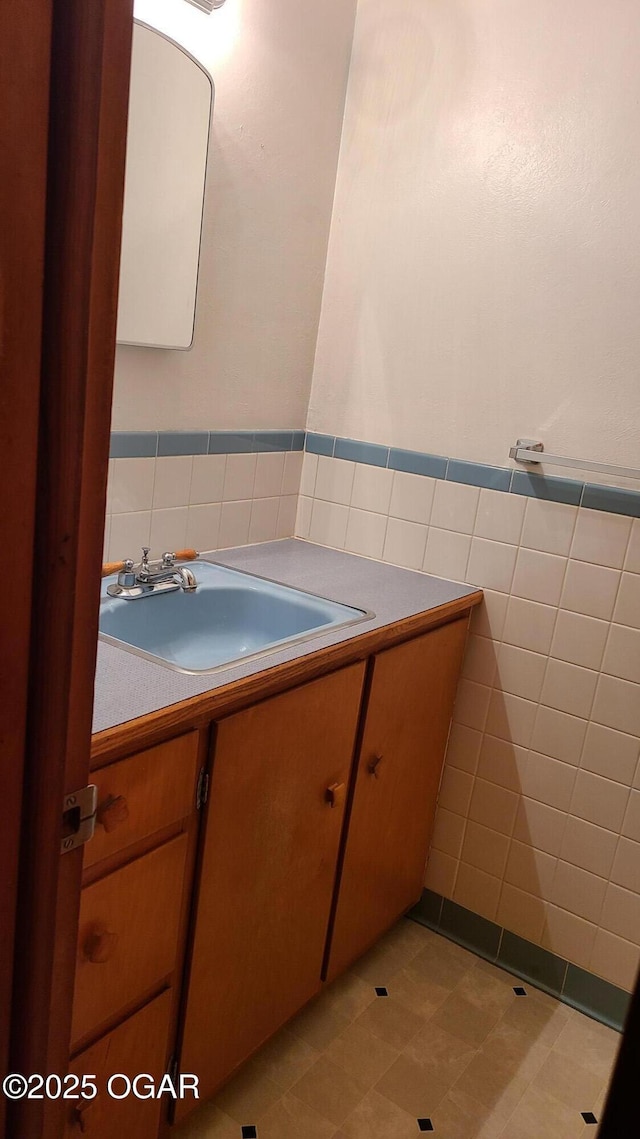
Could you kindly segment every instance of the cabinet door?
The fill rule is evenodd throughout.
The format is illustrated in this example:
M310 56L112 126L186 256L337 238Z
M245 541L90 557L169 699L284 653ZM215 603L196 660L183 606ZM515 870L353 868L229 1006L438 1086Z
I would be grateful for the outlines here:
M344 812L345 793L352 761L365 664L359 663L262 703L219 723L211 782L180 1070L199 1075L202 1098L206 1098L259 1046L318 991Z
M122 1073L130 1079L141 1073L149 1074L157 1089L165 1071L168 1057L168 1038L172 1001L169 989L71 1061L68 1071L81 1079L89 1076L99 1091L95 1098L67 1103L64 1139L78 1139L82 1133L97 1139L156 1139L162 1111L166 1111L166 1099L141 1099L132 1093L120 1101L109 1096L108 1083L111 1076ZM116 1081L113 1089L119 1096L125 1089L123 1081Z
M438 788L467 628L466 617L375 656L374 665L339 888L327 977L331 980L376 941L383 932L421 896Z

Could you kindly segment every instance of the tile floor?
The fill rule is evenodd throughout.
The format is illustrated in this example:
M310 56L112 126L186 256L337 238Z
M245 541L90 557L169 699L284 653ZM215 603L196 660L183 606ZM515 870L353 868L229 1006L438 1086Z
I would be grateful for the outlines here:
M423 1132L433 1132L436 1139L571 1139L595 1135L620 1035L408 919L403 919L382 941L266 1045L218 1095L172 1133L172 1139L411 1139ZM596 1117L585 1123L583 1113Z

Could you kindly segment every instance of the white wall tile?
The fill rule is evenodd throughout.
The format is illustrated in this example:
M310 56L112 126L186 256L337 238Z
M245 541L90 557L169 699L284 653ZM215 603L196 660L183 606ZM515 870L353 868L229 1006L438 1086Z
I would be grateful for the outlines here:
M312 498L300 495L296 513L295 529L294 534L301 539L308 539L310 534L312 511L314 501Z
M621 836L619 840L610 876L612 882L640 895L640 844Z
M496 647L492 639L474 634L470 634L468 638L463 662L462 675L467 678L488 685L493 683L497 665Z
M352 552L374 558L380 559L382 556L388 518L384 515L362 510L350 508L345 543L345 548Z
M430 522L432 526L467 534L472 534L479 500L479 488L451 482L438 481L436 485Z
M490 734L508 740L527 748L531 738L536 709L536 703L507 693L494 690L490 701L486 724L486 731Z
M563 861L559 861L550 900L558 906L598 925L602 910L607 884L605 880Z
M559 603L566 566L566 560L558 556L521 548L518 554L512 587L513 594L522 598L554 606Z
M277 534L277 527L280 497L271 497L269 498L254 498L252 504L249 529L249 543L275 540Z
M156 558L166 551L174 552L185 547L188 512L188 507L183 506L175 508L157 509L152 510L150 534L151 557Z
M536 848L557 855L559 852L566 823L567 815L556 808L532 799L522 796L520 800L513 836L519 840L530 844Z
M541 698L543 704L578 717L588 718L592 705L599 673L581 667L551 658L549 661Z
M623 567L631 529L632 519L619 515L587 509L581 509L578 516L571 551L571 559L617 568Z
M610 982L629 991L633 989L636 980L640 958L640 948L630 942L620 938L603 929L599 929L596 935L589 966L590 971Z
M640 628L640 575L624 572L622 576L614 612L614 621L636 628Z
M278 515L276 537L279 539L293 536L295 532L298 501L297 495L293 494L289 495L283 495L280 499Z
M496 919L497 923L519 936L528 940L539 942L543 933L545 914L545 904L542 900L507 883L503 883Z
M107 562L109 559L109 552L111 529L111 515L106 513L105 518L104 534L103 543L103 562Z
M537 850L530 845L514 840L511 845L504 877L506 882L534 896L548 897L552 887L557 863L557 859L545 852Z
M597 929L594 923L549 903L546 907L544 932L541 941L543 947L583 968L588 969Z
M281 492L283 496L299 495L300 489L303 461L304 453L299 451L294 451L285 453L284 469Z
M635 736L640 736L640 688L633 683L602 674L598 682L592 713L592 718L595 722Z
M577 773L575 767L531 750L522 782L522 794L529 798L537 800L562 811L569 811Z
M569 554L575 525L579 508L563 504L530 498L528 498L521 542L524 547L542 552L565 556Z
M600 668L609 629L608 623L585 615L563 610L559 610L551 651L555 658L596 670Z
M351 506L360 509L380 514L388 514L391 496L394 474L393 470L365 464L356 464L351 497Z
M491 693L489 686L462 678L458 685L453 717L455 722L480 731L484 730Z
M223 488L223 498L224 502L235 501L247 501L253 497L257 456L256 454L239 453L227 455ZM226 513L230 518L234 512L226 511ZM239 516L239 511L234 513Z
M619 571L578 561L569 561L561 599L561 607L568 610L581 613L606 620L610 620L612 615L620 578Z
M503 634L504 642L547 655L550 649L556 620L557 609L549 606L512 596L509 600Z
M587 771L579 770L577 776L571 804L571 813L579 817L606 829L619 833L621 829L630 794L629 790L623 785L604 778Z
M356 464L350 461L335 459L325 456L319 456L318 459L314 492L316 499L322 499L329 502L348 506L350 504Z
M188 513L185 542L187 548L194 548L200 552L215 551L218 547L218 540L221 512L221 503L189 506Z
M304 453L303 458L300 488L301 495L313 497L315 493L315 487L318 464L318 456L310 453Z
M470 552L467 568L467 577L470 583L481 587L485 584L488 588L505 593L510 592L517 552L517 547L476 537L472 538Z
M509 599L507 595L499 592L483 588L483 602L473 610L471 621L471 627L474 632L486 636L490 636L499 641L502 637Z
M247 544L249 539L249 530L252 500L226 502L222 504L218 544L221 549L234 547Z
M582 767L595 773L630 786L636 770L640 748L640 742L638 738L595 723L590 723L587 729L585 742L580 762Z
M109 561L131 558L136 562L140 560L142 546L150 546L151 511L112 514L109 554Z
M532 749L576 766L579 762L587 729L587 721L559 710L541 705L537 710L535 723L531 741Z
M640 519L634 519L626 556L624 569L634 573L640 574Z
M618 843L618 834L579 817L570 815L567 820L560 853L563 860L574 864L605 879L609 877Z
M275 498L280 497L284 473L285 454L281 452L262 452L257 454L254 486L253 493L254 498Z
M193 456L162 456L155 459L155 476L153 494L153 510L171 508L186 507L189 503L193 461Z
M604 672L636 683L640 682L640 630L621 625L613 624L611 626L602 667Z
M489 920L495 920L500 893L501 883L499 879L461 861L455 883L454 898L457 903L468 908L473 907L474 911Z
M388 520L383 556L384 560L396 565L418 570L422 568L426 549L427 529L426 525L421 525L390 516Z
M532 700L538 701L541 693L547 660L546 656L503 643L499 650L497 675L495 685L506 692Z
M195 455L193 459L191 482L188 504L195 505L218 503L222 501L226 460L226 455Z
M637 944L640 943L640 895L634 893L614 884L610 883L607 888L602 913L601 925L607 930Z
M432 848L429 856L425 878L425 887L448 898L452 898L459 861L442 852Z
M471 540L469 536L430 526L429 531L423 567L426 572L443 578L464 582L466 578L466 572Z
M483 737L479 730L454 722L451 726L447 750L446 763L465 771L475 774L478 764L478 759Z
M475 523L474 534L479 537L505 543L519 544L526 506L526 500L522 497L488 489L481 489Z
M309 536L311 541L337 548L344 548L349 514L348 507L324 501L316 498L313 503Z
M408 521L425 524L429 523L431 514L436 481L430 478L409 473L395 471L389 510L390 515Z
M527 749L519 746L510 741L499 739L485 733L482 738L482 744L478 758L477 771L478 776L486 780L520 793L522 785L523 774L528 763L529 753Z
M637 842L640 842L640 791L636 790L631 790L622 829L622 834L626 837L630 838Z
M156 460L152 458L124 458L109 460L108 512L115 514L145 511L152 508Z

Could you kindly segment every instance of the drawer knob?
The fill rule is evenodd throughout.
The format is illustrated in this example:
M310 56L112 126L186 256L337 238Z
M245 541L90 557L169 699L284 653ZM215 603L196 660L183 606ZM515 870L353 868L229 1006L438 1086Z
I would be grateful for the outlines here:
M379 777L378 769L383 757L381 754L377 754L368 762L367 769L369 773L375 778Z
M129 810L127 801L124 796L114 796L110 795L106 800L98 806L97 815L97 820L104 828L107 833L110 833L129 818Z
M110 931L104 926L96 926L86 937L83 948L84 956L92 963L106 963L113 955L118 939L117 934Z
M332 809L338 806L343 802L345 793L345 783L334 783L328 787L325 793L326 800L330 805Z

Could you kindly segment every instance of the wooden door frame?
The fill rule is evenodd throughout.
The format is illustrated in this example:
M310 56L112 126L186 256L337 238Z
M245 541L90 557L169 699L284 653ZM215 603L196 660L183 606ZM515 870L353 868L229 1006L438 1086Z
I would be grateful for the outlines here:
M7 1013L11 1002L20 826L27 713L36 478L37 468L41 348L42 282L44 260L51 19L51 0L33 0L33 4L5 3L0 6L0 270L0 449L4 472L0 489L0 540L7 569L0 590L0 626L4 648L0 656L0 688L2 711L0 718L0 1007L0 1072L7 1072L10 1022ZM7 1100L0 1093L0 1134L3 1134Z
M29 497L35 502L34 585L30 606L31 628L24 783L9 1069L20 1072L64 1072L67 1066L82 851L60 855L62 797L88 782L101 563L108 463L132 26L132 0L51 0L48 174L46 196L44 280L38 293L42 301L42 338L33 317L27 330L41 349L41 389L39 409L37 482ZM28 1139L61 1134L60 1111L39 1101L19 1101L8 1109L10 1133ZM17 87L17 99L23 97L34 76L26 71ZM14 2L16 18L24 20L25 6ZM16 382L20 382L19 355L12 360Z

